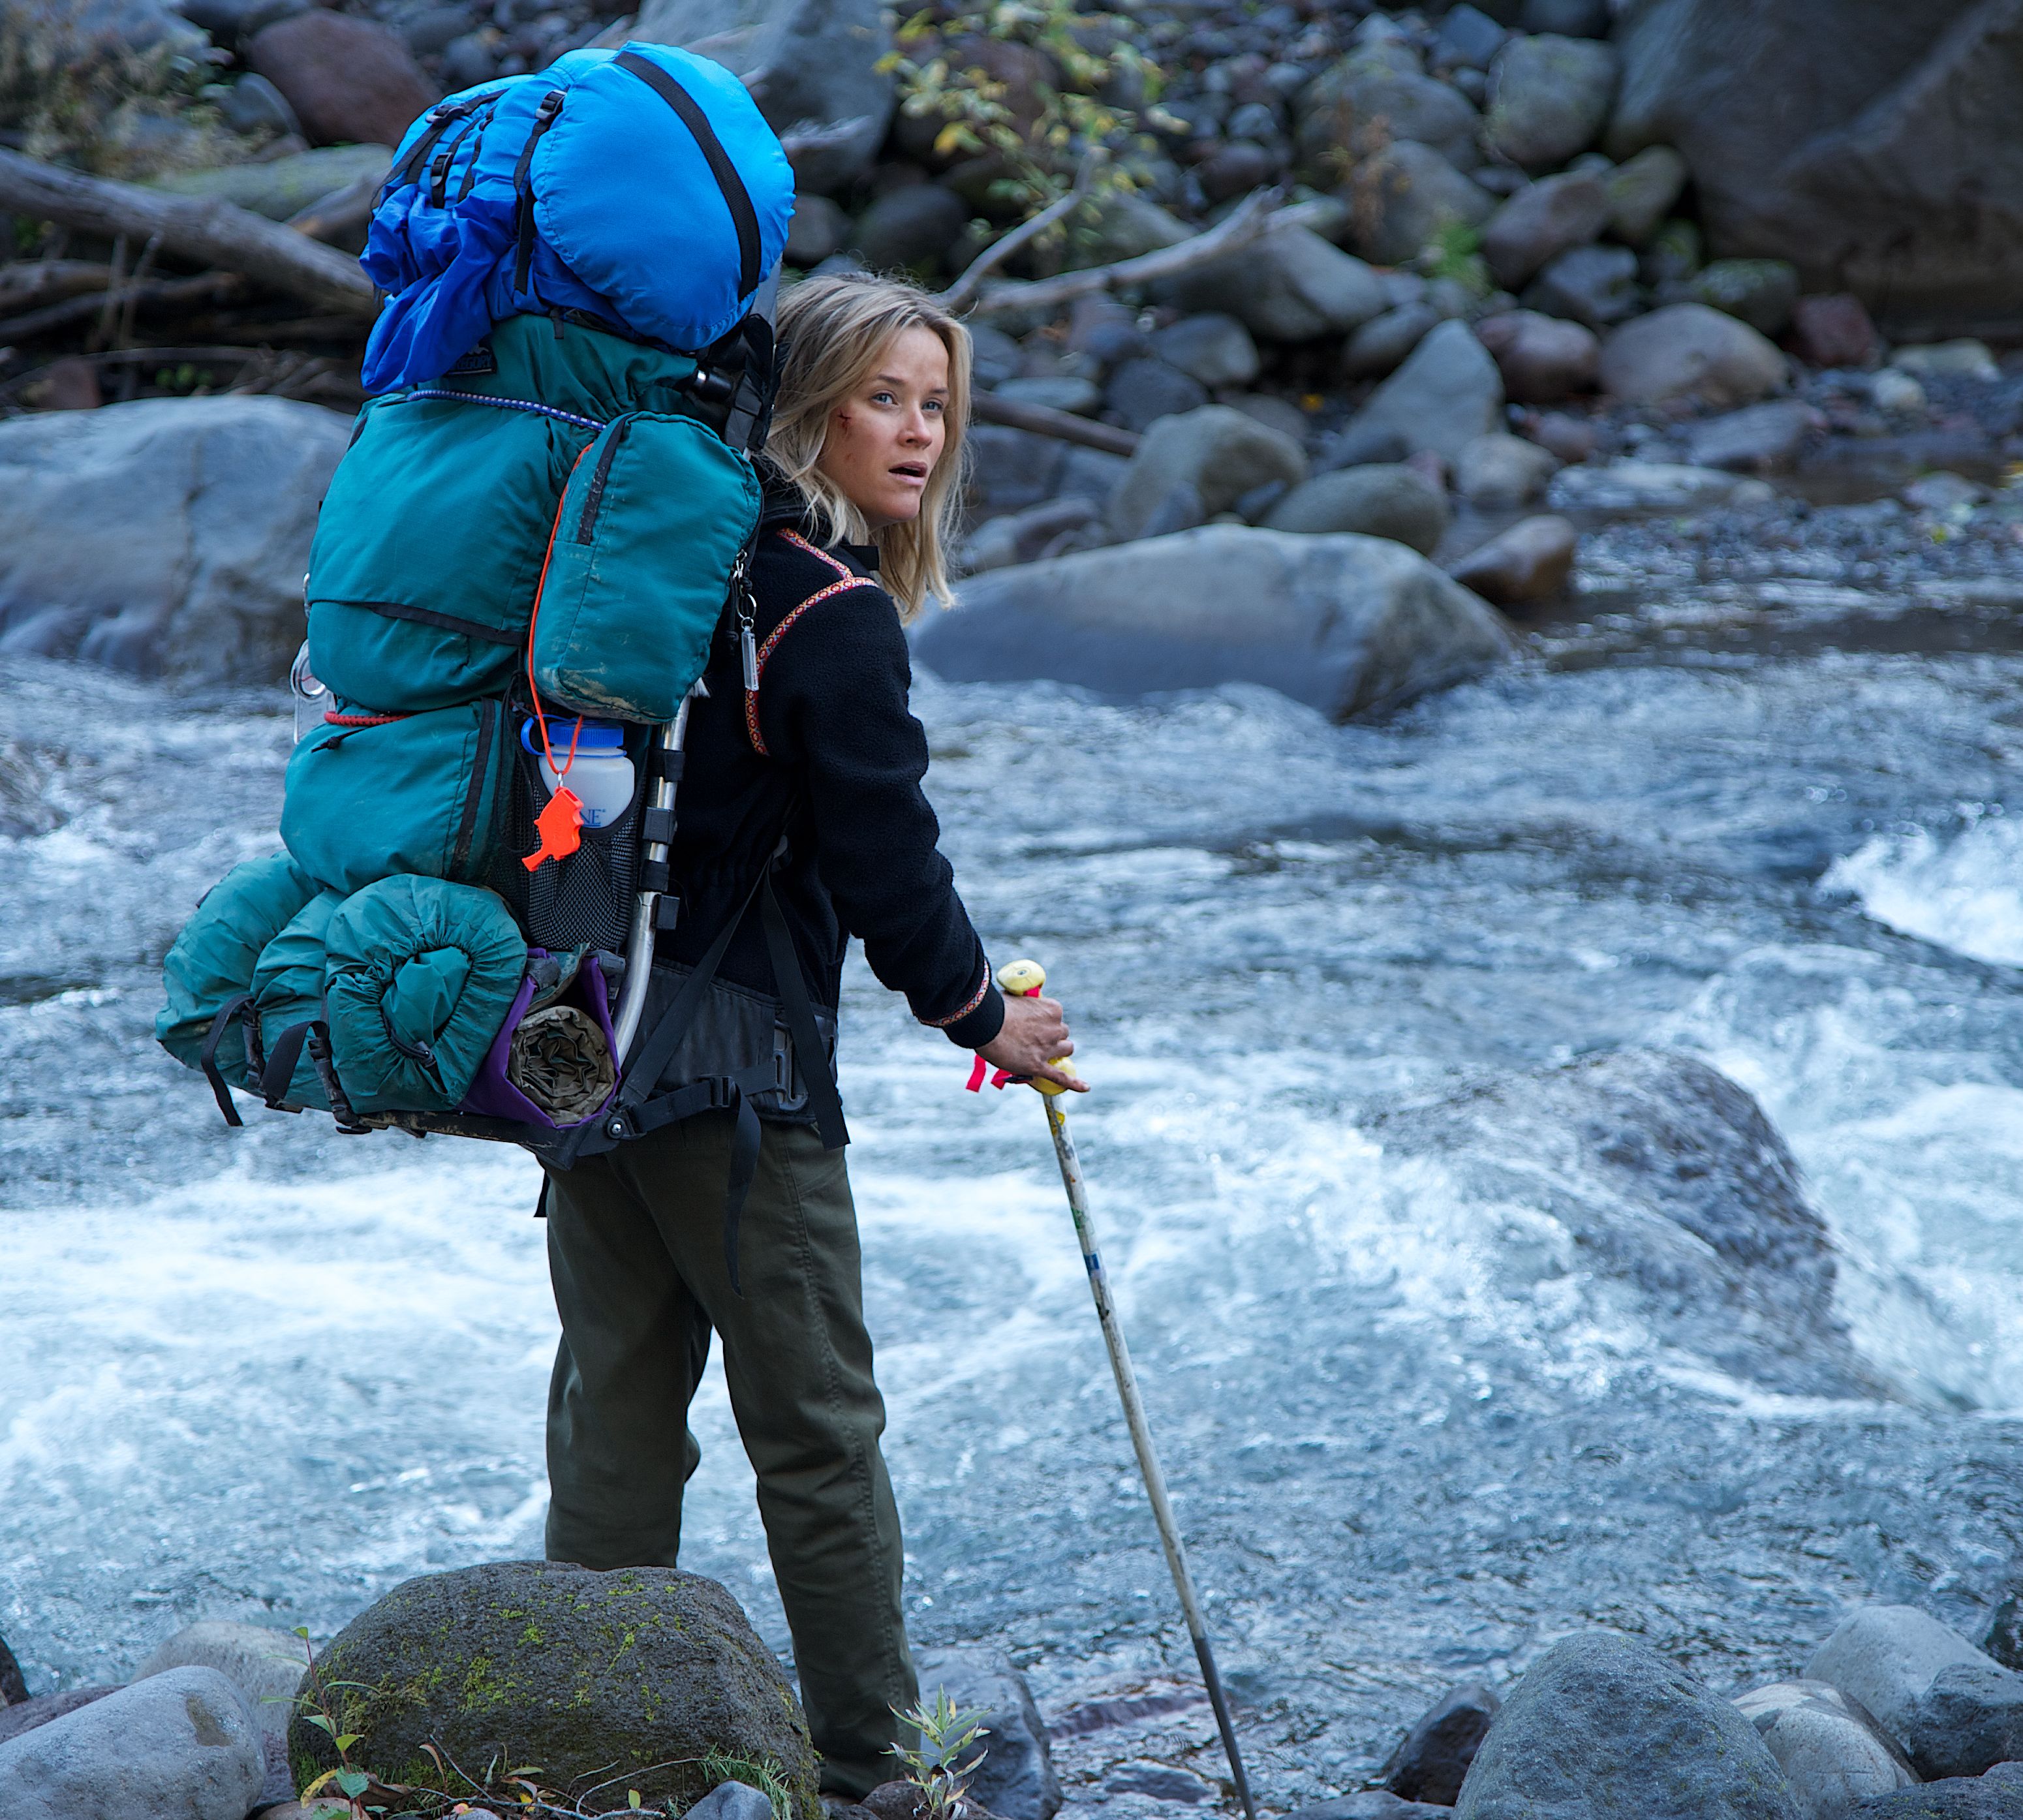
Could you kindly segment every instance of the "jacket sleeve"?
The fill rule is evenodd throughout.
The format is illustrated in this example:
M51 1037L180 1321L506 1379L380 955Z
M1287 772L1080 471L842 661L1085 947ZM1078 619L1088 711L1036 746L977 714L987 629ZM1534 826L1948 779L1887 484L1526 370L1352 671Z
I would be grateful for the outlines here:
M982 944L954 888L951 866L938 850L938 823L921 788L929 758L925 731L909 710L910 663L894 604L883 589L870 584L847 589L822 601L777 641L763 670L758 709L767 750L800 769L807 782L821 875L847 931L860 938L874 974L889 988L905 993L915 1016L964 1047L978 1048L993 1040L1004 1024L1004 1010Z

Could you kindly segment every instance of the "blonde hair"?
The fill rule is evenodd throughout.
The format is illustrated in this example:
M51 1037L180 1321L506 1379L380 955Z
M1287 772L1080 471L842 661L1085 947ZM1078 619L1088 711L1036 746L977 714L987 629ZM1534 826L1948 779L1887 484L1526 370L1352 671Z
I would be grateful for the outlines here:
M766 446L769 458L826 521L832 541L875 544L880 553L880 579L897 601L902 621L915 619L930 596L946 607L954 600L946 566L960 510L971 389L971 341L968 329L926 292L903 281L849 272L804 280L781 294L777 332L785 354L778 399ZM948 353L949 383L944 446L929 476L916 517L872 531L858 510L818 467L833 412L872 375L893 338L913 327L926 327L941 340Z

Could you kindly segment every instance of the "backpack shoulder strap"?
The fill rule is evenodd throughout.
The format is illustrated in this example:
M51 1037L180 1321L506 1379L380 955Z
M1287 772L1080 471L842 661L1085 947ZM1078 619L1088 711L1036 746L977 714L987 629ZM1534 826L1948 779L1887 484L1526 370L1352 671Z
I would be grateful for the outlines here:
M793 548L814 557L834 573L836 579L818 588L785 616L758 647L752 659L748 662L744 679L744 721L748 739L754 751L761 756L770 756L764 740L759 718L759 692L766 663L789 630L811 610L833 596L854 589L880 586L873 579L859 574L846 563L789 528L782 528L775 534Z

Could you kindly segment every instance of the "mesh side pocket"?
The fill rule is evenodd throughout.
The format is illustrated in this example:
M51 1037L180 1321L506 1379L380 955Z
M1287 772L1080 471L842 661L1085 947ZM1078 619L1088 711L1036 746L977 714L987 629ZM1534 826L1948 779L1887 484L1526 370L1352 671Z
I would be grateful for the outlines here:
M518 744L518 729L524 714L516 712L511 722L514 763L509 784L499 860L488 883L502 897L533 945L558 951L587 946L622 952L637 886L641 850L636 831L645 793L646 752L643 744L632 755L635 776L632 802L618 820L600 829L582 829L578 850L564 860L547 861L530 873L521 861L539 843L534 821L550 796L536 761Z

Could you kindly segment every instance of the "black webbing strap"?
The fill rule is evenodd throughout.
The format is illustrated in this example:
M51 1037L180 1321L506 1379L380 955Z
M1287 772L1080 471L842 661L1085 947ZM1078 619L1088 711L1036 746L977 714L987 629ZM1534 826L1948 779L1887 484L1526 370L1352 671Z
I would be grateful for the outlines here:
M762 879L761 910L763 928L777 989L807 1089L807 1099L825 1149L840 1149L849 1142L839 1093L829 1069L827 1051L815 1023L804 977L771 881L773 867L770 864Z
M200 1052L200 1065L211 1086L221 1113L229 1127L242 1127L243 1122L233 1104L228 1085L216 1061L216 1051L226 1030L242 1016L247 1018L246 1034L249 1073L258 1078L261 1072L258 1054L258 1022L251 1014L254 995L244 992L226 1001L213 1018Z
M258 1090L269 1109L278 1109L285 1103L287 1093L315 1020L308 1020L287 1027L277 1039L259 1078Z
M502 91L496 90L459 102L441 104L430 114L430 124L400 166L391 172L379 193L382 199L407 184L417 181L421 171L426 167L430 154L451 126L489 101L496 101Z
M526 291L530 271L535 231L533 192L531 181L531 166L538 143L558 115L565 99L564 91L555 89L543 97L515 168L514 185L518 211L514 288L515 294Z
M755 290L761 279L759 222L746 186L701 107L664 68L650 60L627 49L620 51L614 63L647 83L670 106L690 130L707 162L722 195L737 236L740 254L739 295L744 298Z

